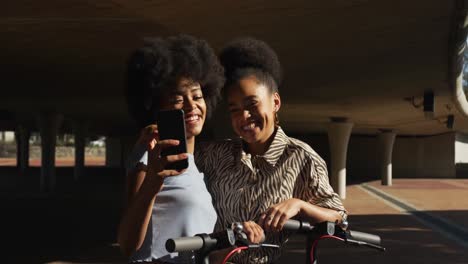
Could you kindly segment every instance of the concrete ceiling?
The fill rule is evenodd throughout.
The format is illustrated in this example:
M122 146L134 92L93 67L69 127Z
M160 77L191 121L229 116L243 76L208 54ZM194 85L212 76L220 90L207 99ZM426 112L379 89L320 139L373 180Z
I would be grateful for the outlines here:
M395 129L402 135L427 135L449 132L444 123L448 114L455 114L455 130L468 132L468 122L455 108L451 98L450 59L452 49L450 39L455 30L456 1L439 0L429 1L378 0L292 1L194 1L52 0L37 1L17 0L4 3L0 13L0 68L1 72L0 125L6 128L13 126L17 120L33 120L40 111L55 111L63 114L66 120L85 119L98 131L105 133L118 129L125 131L131 125L122 94L125 60L132 50L140 46L144 37L169 35L179 33L191 34L207 39L216 50L231 39L241 36L253 36L267 41L277 52L283 65L285 80L280 90L283 101L281 116L282 125L289 130L300 132L325 132L330 117L346 117L355 123L354 133L373 134L382 129ZM436 93L436 119L426 120L419 104L424 91L430 89ZM220 122L225 117L221 112L215 122Z

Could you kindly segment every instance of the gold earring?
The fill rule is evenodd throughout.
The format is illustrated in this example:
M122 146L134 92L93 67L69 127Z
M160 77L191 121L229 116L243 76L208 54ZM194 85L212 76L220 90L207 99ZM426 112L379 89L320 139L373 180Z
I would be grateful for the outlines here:
M278 113L279 112L275 111L275 125L278 126L279 126L279 120Z

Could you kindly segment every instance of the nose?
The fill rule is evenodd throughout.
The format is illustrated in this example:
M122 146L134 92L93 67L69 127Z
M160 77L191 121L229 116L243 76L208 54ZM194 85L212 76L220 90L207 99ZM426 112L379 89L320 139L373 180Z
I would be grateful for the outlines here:
M243 118L246 119L250 117L251 117L251 115L249 111L247 110L243 110L242 114L243 112Z
M190 112L195 109L196 109L196 105L194 100L190 99L187 99L183 101L185 102L184 105L184 110L186 113Z

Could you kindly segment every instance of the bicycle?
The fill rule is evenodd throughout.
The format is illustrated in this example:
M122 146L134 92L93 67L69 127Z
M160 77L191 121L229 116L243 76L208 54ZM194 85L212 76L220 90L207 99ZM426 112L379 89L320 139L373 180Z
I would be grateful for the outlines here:
M266 244L262 243L258 244L253 244L248 241L247 236L243 231L242 223L233 223L231 227L219 232L208 234L198 234L193 237L185 237L166 240L166 249L170 252L174 252L195 251L195 264L209 264L209 254L213 251L231 247L235 247L232 251L227 254L223 261L223 264L227 262L232 255L243 250L247 250L251 248L266 247L279 247L278 245ZM283 230L306 235L307 236L306 249L306 264L317 264L317 244L320 239L329 238L336 239L346 243L358 246L366 246L378 250L385 251L385 248L381 246L381 240L379 236L372 234L356 231L348 230L348 226L347 222L342 223L324 222L312 225L310 223L296 220L288 220L284 226Z

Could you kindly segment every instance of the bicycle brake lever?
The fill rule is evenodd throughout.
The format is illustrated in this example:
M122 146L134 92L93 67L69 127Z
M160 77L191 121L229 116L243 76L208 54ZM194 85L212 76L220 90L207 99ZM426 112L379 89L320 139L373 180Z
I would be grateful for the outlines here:
M365 242L361 241L359 241L351 239L348 239L344 242L360 246L365 246L382 251L386 251L386 248L381 246Z
M237 238L236 244L239 246L246 246L250 248L257 248L264 247L275 248L279 248L280 246L274 244L262 243L250 243L245 233L238 233Z

